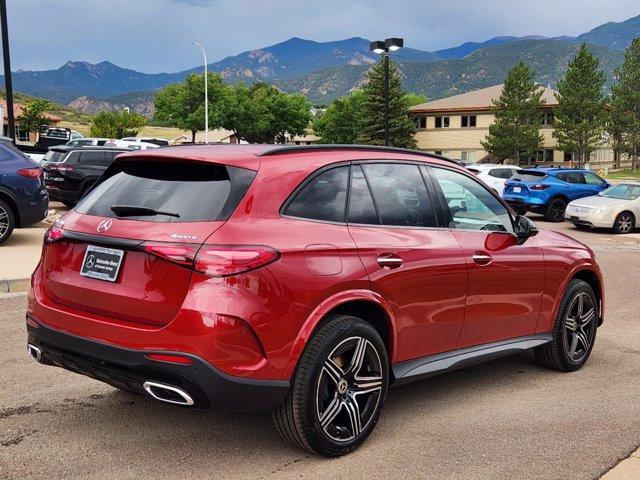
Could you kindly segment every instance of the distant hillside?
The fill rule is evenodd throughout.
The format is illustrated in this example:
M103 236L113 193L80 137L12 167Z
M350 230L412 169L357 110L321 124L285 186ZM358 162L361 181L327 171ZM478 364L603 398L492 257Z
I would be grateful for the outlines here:
M86 96L79 97L68 103L68 106L86 114L93 115L103 111L113 111L128 108L149 118L153 117L154 111L154 101L155 91L144 91L142 92L134 92L126 93L103 99L98 99Z
M576 38L577 42L585 42L623 50L627 48L633 39L640 36L640 16L637 16L622 22L610 22L597 27L590 31L581 35Z
M61 117L64 122L83 123L89 123L91 120L90 116L74 108L53 102L53 108L49 110L52 113ZM37 98L33 96L18 92L14 92L14 102L24 104ZM0 98L6 99L6 93L3 87L0 91Z
M522 40L527 40L531 39L536 40L541 40L546 38L542 36L515 37L513 36L502 36L500 37L495 37L483 42L467 42L455 47L436 51L435 54L441 59L449 59L462 58L480 49L485 47L510 43Z
M550 40L525 40L507 44L483 48L464 58L427 63L421 62L397 62L403 79L405 90L425 94L430 98L440 98L503 82L508 70L522 59L536 71L536 79L539 83L555 85L558 79L562 77L569 61L575 54L580 45L573 42ZM361 66L342 66L328 69L305 76L277 82L278 86L286 91L303 93L316 103L325 104L362 85L367 67ZM594 45L590 46L599 59L609 84L613 82L613 69L623 62L623 51Z

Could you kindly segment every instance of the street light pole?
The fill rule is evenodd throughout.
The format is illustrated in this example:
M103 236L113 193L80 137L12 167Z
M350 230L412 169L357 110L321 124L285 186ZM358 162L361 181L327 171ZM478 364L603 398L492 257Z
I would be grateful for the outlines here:
M6 6L6 0L0 0L0 27L2 31L2 41L4 65L6 99L7 109L8 129L7 136L11 138L15 144L15 133L14 110L13 100L12 77L10 63L10 57L7 15ZM3 122L3 118L0 118L0 131L2 130Z
M389 147L389 56L388 52L383 54L384 76L384 145Z
M203 54L204 60L204 70L205 92L205 143L209 144L208 133L208 83L207 62L207 58L205 50L202 44L198 42L191 42L193 45L198 46L201 50Z
M384 41L376 41L370 42L370 51L382 55L384 72L384 142L385 146L390 146L389 119L389 52L396 51L403 47L403 38L388 38Z

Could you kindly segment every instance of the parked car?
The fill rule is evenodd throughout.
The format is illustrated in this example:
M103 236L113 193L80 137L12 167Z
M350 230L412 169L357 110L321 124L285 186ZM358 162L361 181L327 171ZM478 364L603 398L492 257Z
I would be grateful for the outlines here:
M17 149L12 143L12 139L5 137L0 137L0 244L8 240L15 228L26 228L44 219L47 215L49 198L43 180L42 170L39 165Z
M546 220L553 222L560 222L564 220L566 208L569 202L581 198L595 195L611 185L590 170L562 168L536 168L519 170L511 179L506 181L503 197L519 215L530 211L544 215Z
M108 142L112 140L107 138L89 137L84 138L77 138L69 141L64 145L73 146L104 146Z
M490 164L474 164L467 167L467 169L475 174L483 181L497 192L501 197L504 190L505 181L509 179L522 168L514 165Z
M120 155L88 195L46 233L42 259L33 276L27 316L28 351L39 362L68 369L164 402L189 407L240 410L273 410L274 423L286 440L305 450L329 456L344 455L362 444L377 424L390 384L400 384L496 357L531 349L542 366L562 371L576 371L588 360L603 314L603 282L596 260L590 248L560 233L539 230L529 218L518 216L490 189L457 163L414 151L376 147L313 146L213 145L176 147Z
M624 234L633 232L637 225L637 220L640 216L640 183L634 182L627 182L614 185L595 196L587 197L570 202L567 207L564 217L578 228L585 229L596 227L613 229L614 233Z
M47 149L53 146L63 145L70 141L72 141L84 138L79 132L64 127L44 126L39 129L38 141L34 144L36 148Z
M130 149L111 147L100 147L68 146L51 147L41 162L44 173L44 180L51 200L58 201L68 206L74 206L77 202L91 187L113 161L118 154L129 151Z
M104 145L108 146L120 148L126 148L130 150L144 150L152 148L159 148L159 146L155 144L151 143L131 141L125 140L111 140Z
M169 146L169 141L165 139L156 138L152 137L125 137L120 140L129 142L148 143L154 144L158 146Z

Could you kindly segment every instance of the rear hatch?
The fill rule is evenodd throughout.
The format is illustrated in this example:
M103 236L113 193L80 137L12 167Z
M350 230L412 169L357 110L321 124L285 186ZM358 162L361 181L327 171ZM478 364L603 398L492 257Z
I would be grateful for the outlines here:
M521 170L517 172L509 179L505 183L504 196L517 197L530 197L532 188L533 189L546 179L547 175L544 171L536 170Z
M46 296L57 304L98 315L129 322L159 326L168 324L179 311L189 287L192 271L189 267L202 243L227 220L246 192L256 173L252 170L219 164L139 159L115 162L86 197L46 234L42 267L42 287Z

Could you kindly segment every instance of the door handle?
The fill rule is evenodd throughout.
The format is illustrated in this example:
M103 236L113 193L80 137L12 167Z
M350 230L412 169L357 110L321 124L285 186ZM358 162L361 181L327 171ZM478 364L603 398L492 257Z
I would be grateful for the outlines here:
M386 253L378 256L377 261L380 267L384 268L388 268L392 269L401 267L404 263L403 259L394 254Z
M479 252L475 252L472 256L474 262L478 265L482 266L490 264L493 260L492 256L484 252L478 251Z

